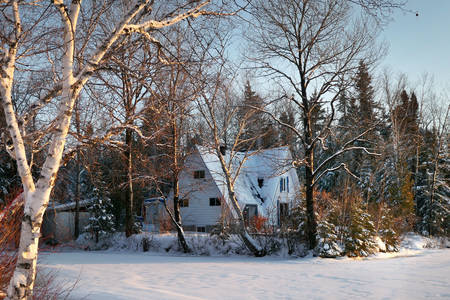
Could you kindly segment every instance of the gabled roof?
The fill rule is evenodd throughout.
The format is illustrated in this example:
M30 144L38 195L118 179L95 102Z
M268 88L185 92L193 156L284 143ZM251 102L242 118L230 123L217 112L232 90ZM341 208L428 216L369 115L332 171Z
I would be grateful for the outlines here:
M263 208L267 208L273 201L279 187L280 176L282 176L292 168L292 157L288 147L279 147L275 148L256 151L240 152L234 152L232 159L230 156L230 151L226 151L225 158L228 164L232 160L232 166L233 178L236 177L236 173L243 159L245 160L240 169L234 185L236 196L242 209L245 204L255 204ZM213 150L199 146L198 145L197 148L203 161L218 187L224 198L229 202L225 178L219 159ZM258 179L263 179L263 186L259 188Z

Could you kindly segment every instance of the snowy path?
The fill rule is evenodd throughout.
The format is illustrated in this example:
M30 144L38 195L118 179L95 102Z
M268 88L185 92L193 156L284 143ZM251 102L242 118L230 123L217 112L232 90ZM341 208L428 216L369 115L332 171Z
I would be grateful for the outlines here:
M57 270L62 279L72 280L80 275L81 279L73 295L77 297L97 300L110 299L253 299L415 299L450 299L450 250L426 250L403 256L388 258L380 256L364 260L354 260L346 258L336 260L312 258L296 259L237 257L180 257L143 253L80 252L47 254L41 255L40 264L44 268Z

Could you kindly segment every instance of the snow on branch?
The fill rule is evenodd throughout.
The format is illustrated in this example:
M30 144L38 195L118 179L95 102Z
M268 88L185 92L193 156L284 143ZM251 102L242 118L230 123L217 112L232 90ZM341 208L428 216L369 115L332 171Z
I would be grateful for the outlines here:
M347 165L348 164L342 163L340 165L332 168L329 168L322 172L314 181L312 185L315 186L317 182L319 182L322 177L328 173L331 172L335 171L342 168L350 175L354 178L358 180L362 180L360 178L350 171Z
M191 9L184 13L180 14L168 19L162 21L150 20L140 24L130 24L124 28L125 33L144 30L145 31L159 29L166 27L171 26L179 22L188 18L196 18L203 15L223 16L226 15L234 15L234 13L222 13L202 10L202 8L209 4L211 0L207 0L199 4L195 7Z
M337 157L349 151L356 150L361 150L370 155L380 156L381 154L369 151L367 147L355 146L349 146L353 143L369 132L373 130L380 122L377 122L376 124L355 137L344 144L342 148L326 159L319 165L313 173L313 176L316 177L327 164Z

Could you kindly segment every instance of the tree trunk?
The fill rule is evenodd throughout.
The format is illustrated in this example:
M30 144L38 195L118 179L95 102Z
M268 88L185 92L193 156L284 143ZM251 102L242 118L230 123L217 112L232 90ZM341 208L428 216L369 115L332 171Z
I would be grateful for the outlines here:
M243 214L236 197L233 186L231 182L231 175L226 166L224 158L220 151L220 149L216 149L216 153L218 156L221 164L222 170L225 176L229 198L231 202L233 208L237 216L238 228L238 232L247 249L249 249L255 257L261 257L266 255L266 253L248 233L246 228ZM215 143L219 146L220 144Z
M76 240L79 236L80 232L79 223L79 214L80 206L79 208L80 196L80 169L79 160L78 158L79 154L77 150L77 156L76 177L75 198L75 210L74 231L74 239Z
M174 222L177 230L178 240L179 243L183 249L183 253L188 253L192 252L186 240L183 228L182 227L180 211L179 204L179 197L175 195L173 200L174 206Z
M40 229L43 217L43 210L33 214L33 210L27 204L40 199L34 199L39 195L34 193L26 193L24 198L26 206L22 222L20 241L18 252L18 257L15 270L8 289L8 299L32 299L32 294L36 272L36 266L38 250L38 245L40 234Z
M264 251L250 235L247 230L245 226L245 223L242 211L240 208L233 189L231 187L231 193L229 188L229 196L231 200L234 209L238 216L238 226L239 234L246 247L250 250L255 257L262 257L266 255L265 251Z
M309 244L310 249L314 249L316 245L317 223L315 213L315 207L313 191L313 170L312 166L313 162L313 153L306 153L307 163L308 164L305 168L305 183L306 193L305 195L307 219L306 222L306 231L307 237Z
M299 70L301 81L301 92L303 107L303 125L305 156L306 163L305 168L305 190L306 212L307 217L306 224L306 232L310 250L314 249L317 242L317 223L315 213L315 204L313 191L314 187L314 155L313 134L312 108L308 100L307 93L305 76L303 71Z
M79 223L79 214L80 206L79 208L80 196L80 179L81 166L80 151L81 150L77 149L76 154L76 179L75 186L75 210L74 231L74 235L75 241L79 236L80 232ZM79 108L77 104L76 103L75 110L75 117L74 122L75 120L76 131L79 136L81 135L80 124L80 119Z
M187 243L182 225L180 210L179 187L179 180L178 182L179 175L179 171L180 167L178 165L178 133L176 121L177 120L173 119L172 123L173 155L173 182L174 196L173 200L174 210L174 222L177 230L178 240L179 244L182 246L184 253L190 253L191 250Z
M126 237L130 236L134 233L133 230L134 225L133 208L133 194L132 171L132 133L130 129L127 129L125 138L126 140L126 150L123 152L127 160L127 176L128 184L125 195L126 209L125 223L126 227L125 229Z

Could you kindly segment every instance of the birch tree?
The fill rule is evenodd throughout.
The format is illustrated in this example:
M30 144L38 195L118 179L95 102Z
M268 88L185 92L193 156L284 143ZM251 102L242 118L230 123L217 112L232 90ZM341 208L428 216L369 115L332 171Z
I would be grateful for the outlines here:
M154 1L146 0L137 1L117 19L117 23L112 28L102 27L104 37L100 40L93 39L95 29L85 34L85 39L79 47L79 34L77 27L81 11L82 1L71 1L67 3L62 0L53 0L50 6L46 8L20 1L1 2L3 13L1 23L2 46L0 50L0 92L2 105L13 146L10 152L16 160L23 187L25 202L17 264L7 292L9 299L31 299L35 275L41 223L60 165L75 103L87 81L97 69L108 61L108 53L116 43L125 42L127 37L132 34L141 34L153 44L160 46L159 41L152 35L152 31L159 30L177 23L188 18L193 18L207 14L216 14L203 10L210 1L180 3L171 14L159 19L151 14ZM19 116L14 109L11 96L14 80L14 75L20 59L19 53L25 33L21 19L21 7L30 4L35 9L56 10L60 18L60 24L52 24L55 28L55 32L61 32L62 52L57 62L53 65L58 76L55 85L34 104L30 108L29 113L33 114L52 101L57 106L57 115L52 119L48 118L51 137L46 148L47 153L37 181L33 179L23 138L23 122L30 116ZM92 21L92 28L97 28L102 12L108 8L109 3L102 3L103 7L99 7L96 2L92 2ZM75 59L82 49L84 60ZM59 26L63 27L62 31L56 30Z

